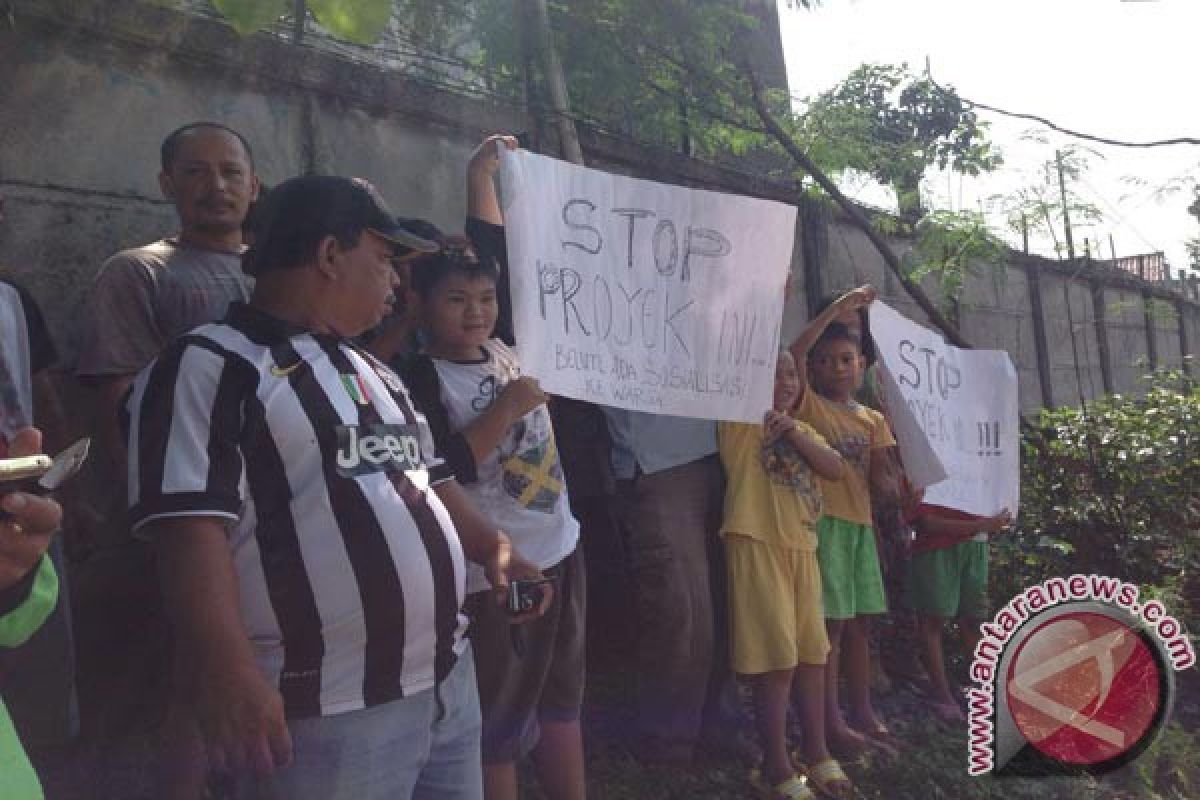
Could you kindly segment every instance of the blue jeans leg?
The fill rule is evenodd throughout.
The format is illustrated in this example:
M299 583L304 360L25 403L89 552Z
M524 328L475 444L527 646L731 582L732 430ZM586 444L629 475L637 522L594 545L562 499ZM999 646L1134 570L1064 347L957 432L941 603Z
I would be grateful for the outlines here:
M445 716L433 726L430 752L412 793L413 800L482 800L482 767L480 747L482 723L472 649L468 648L464 656L440 689Z
M481 722L472 653L469 645L439 688L366 709L325 717L288 721L295 751L292 764L266 780L242 779L234 796L241 800L482 800L482 777L480 747Z

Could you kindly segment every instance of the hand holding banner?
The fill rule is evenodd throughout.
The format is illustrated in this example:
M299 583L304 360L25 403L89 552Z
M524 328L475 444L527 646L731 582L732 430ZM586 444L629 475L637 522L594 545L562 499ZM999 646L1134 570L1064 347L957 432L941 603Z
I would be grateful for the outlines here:
M537 377L547 392L626 409L700 418L757 422L770 406L786 279L793 245L796 208L779 203L661 184L601 172L519 150L502 152L499 176L507 236L515 333L524 371Z

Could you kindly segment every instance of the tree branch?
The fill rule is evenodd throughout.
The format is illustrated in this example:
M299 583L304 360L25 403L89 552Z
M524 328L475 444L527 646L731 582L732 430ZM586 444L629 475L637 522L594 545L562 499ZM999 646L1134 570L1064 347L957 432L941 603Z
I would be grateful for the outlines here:
M858 208L844 195L827 175L808 157L796 141L781 127L768 108L762 96L762 88L758 77L748 65L743 64L742 69L751 86L751 98L758 117L768 131L802 169L810 175L825 192L829 194L854 223L868 238L906 290L931 321L953 345L963 348L971 347L954 325L945 317L920 287L907 276L895 254Z

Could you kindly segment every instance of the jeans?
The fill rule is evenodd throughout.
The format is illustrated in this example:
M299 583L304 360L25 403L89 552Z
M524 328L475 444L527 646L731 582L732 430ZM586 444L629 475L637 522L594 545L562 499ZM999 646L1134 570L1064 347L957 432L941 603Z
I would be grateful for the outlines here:
M292 764L267 779L243 778L234 794L241 800L483 800L480 746L481 721L472 651L468 646L447 678L435 689L366 709L325 717L289 720L294 752ZM444 715L439 715L439 694Z

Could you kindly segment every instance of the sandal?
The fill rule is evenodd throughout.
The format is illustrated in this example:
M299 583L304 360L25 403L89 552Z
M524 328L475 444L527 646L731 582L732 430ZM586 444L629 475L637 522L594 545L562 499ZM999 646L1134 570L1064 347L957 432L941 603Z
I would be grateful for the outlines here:
M816 800L816 796L808 786L805 778L795 774L780 783L773 786L768 786L760 770L756 769L751 771L751 782L759 795L764 800Z
M858 728L851 722L851 726L863 736L869 749L872 749L888 758L894 758L898 756L900 751L900 744L885 724L879 723L874 726Z
M837 760L829 758L807 768L805 772L809 782L820 795L838 800L848 800L856 795L854 786Z

